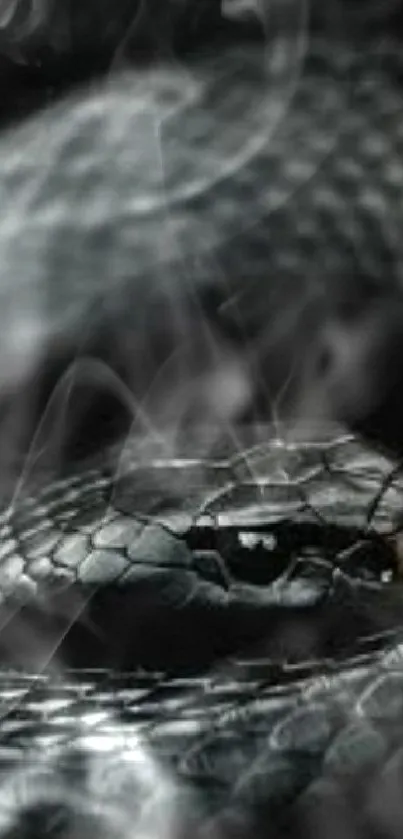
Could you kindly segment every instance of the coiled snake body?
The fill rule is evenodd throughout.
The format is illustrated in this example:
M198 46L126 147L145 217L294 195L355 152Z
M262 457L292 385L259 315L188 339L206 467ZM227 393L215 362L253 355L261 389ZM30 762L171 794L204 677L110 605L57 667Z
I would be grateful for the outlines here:
M392 585L402 490L398 478L371 507L391 464L347 438L321 444L271 442L218 462L210 451L185 462L163 429L188 409L179 368L142 418L140 438L144 439L144 417L161 420L156 436L165 443L165 466L128 453L114 472L104 454L91 469L68 470L62 457L55 463L56 479L31 498L24 478L1 519L1 654L5 666L2 731L4 782L0 790L1 835L22 835L23 815L43 833L116 835L173 836L196 817L197 829L213 816L212 830L257 834L257 813L268 833L328 831L325 810L353 831L392 830L399 819L398 783L402 697L399 585ZM264 359L286 355L284 334L275 330L278 312L299 311L315 280L327 300L339 281L367 272L390 320L387 345L400 333L402 124L399 48L391 42L339 48L320 41L308 46L298 39L279 41L277 54L238 45L219 55L200 57L167 73L160 69L122 77L53 107L2 137L0 255L5 281L2 287L1 372L5 401L4 464L15 417L25 417L37 394L39 370L55 348L62 369L75 362L56 407L66 409L74 383L88 384L88 371L104 375L111 335L116 371L143 397L153 368L144 354L156 329L157 359L162 322L167 326L169 348L212 277L220 276L220 306L230 300L244 309L246 328L270 338L256 343ZM321 377L315 367L293 395L295 405L340 422L363 424L395 391L394 369L385 380L384 340L375 340L377 366L365 356ZM49 411L44 429L53 455L62 423ZM396 397L394 421L379 428L377 435L396 445L399 401ZM320 343L326 310L315 308L314 338ZM387 788L392 798L385 817L378 792ZM226 429L234 418L232 401L225 403ZM233 347L225 343L220 358L232 360ZM30 456L29 478L44 438ZM317 805L304 795L315 788ZM352 388L351 376L367 375ZM27 767L17 767L20 751Z

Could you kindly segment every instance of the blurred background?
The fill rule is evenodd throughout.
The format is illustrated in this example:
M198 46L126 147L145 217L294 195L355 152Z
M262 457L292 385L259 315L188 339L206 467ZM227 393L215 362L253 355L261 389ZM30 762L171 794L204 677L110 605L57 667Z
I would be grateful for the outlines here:
M197 180L196 147L203 134L217 157L210 174L212 179L231 153L239 153L241 162L219 192L208 185L199 206L189 204L188 243L182 270L200 292L199 327L213 329L212 344L198 334L191 362L192 375L199 376L197 358L208 357L207 369L214 379L210 392L217 393L217 382L232 381L233 389L222 402L231 422L273 421L277 414L326 422L336 420L400 454L403 417L402 383L403 249L400 230L403 175L401 109L403 66L400 53L403 13L401 0L314 0L228 1L208 0L65 0L6 0L0 10L0 123L5 133L4 166L13 143L9 135L35 113L45 112L75 90L85 94L127 70L161 65L186 74L195 64L207 78L199 112L184 109L174 125L179 160L193 153L191 177ZM77 335L47 344L26 388L21 387L9 419L9 405L0 405L0 415L15 429L15 416L33 419L27 437L40 419L53 389L77 351L77 337L93 306L92 277L87 279L88 294L69 286L76 240L84 251L79 224L69 253L50 255L58 244L50 227L37 273L49 282L45 293L78 305ZM152 378L155 364L161 364L171 351L154 306L144 344L132 346L133 325L126 314L136 308L137 278L133 278L119 295L122 300L95 324L87 352L108 365L132 390L135 377ZM73 454L122 434L127 428L127 412L117 411L117 400L102 392L100 400L81 386L73 403L82 405L77 422L71 415L66 425L74 427ZM17 307L19 302L12 274L20 270L18 251L26 236L27 218L21 217L21 228L1 256ZM148 369L128 372L134 354L149 359L156 354ZM275 112L284 102L284 114L279 117L280 131L272 133L270 108ZM199 232L211 243L195 253L191 250ZM247 59L227 58L235 45L246 51ZM121 254L108 249L104 256L118 267ZM17 206L19 193L11 187L4 198ZM179 163L176 169L183 185L190 173ZM119 266L110 277L110 288L121 282ZM211 379L200 378L201 403ZM134 273L142 274L137 252L133 251ZM119 222L111 217L108 222L112 239ZM118 196L119 173L109 187ZM2 435L8 454L10 437L7 430ZM173 159L167 131L167 162ZM14 350L7 345L1 356L11 357ZM203 107L212 117L203 126ZM195 324L187 309L182 320ZM129 155L129 139L119 152ZM39 199L45 207L47 183ZM35 397L23 408L29 392Z

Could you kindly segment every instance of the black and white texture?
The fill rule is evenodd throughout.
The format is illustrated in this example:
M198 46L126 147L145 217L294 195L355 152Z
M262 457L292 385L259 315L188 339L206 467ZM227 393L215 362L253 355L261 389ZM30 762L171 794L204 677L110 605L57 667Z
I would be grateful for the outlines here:
M362 449L352 437L320 444L263 444L226 464L166 464L166 490L159 476L161 465L128 466L113 480L104 467L80 472L46 488L35 499L25 498L2 519L1 659L9 665L1 674L2 728L0 751L0 836L115 836L175 837L208 831L219 837L242 836L331 836L325 808L335 807L339 826L350 825L354 836L376 836L376 829L400 821L400 801L397 790L401 760L402 655L401 590L386 582L396 575L393 535L401 510L402 480L398 478L387 488L389 461ZM389 797L385 805L374 789L384 789ZM386 489L374 505L383 482Z
M325 40L309 40L303 31L290 40L278 37L271 52L258 44L238 43L214 53L204 52L172 67L163 63L117 75L75 93L2 135L0 148L1 172L0 195L6 217L0 229L0 258L3 270L0 384L6 424L17 435L16 450L28 441L17 437L18 423L38 422L57 382L59 417L71 402L78 414L88 388L92 401L99 390L133 417L140 416L164 435L193 423L227 426L253 410L257 391L267 419L275 411L363 425L384 404L395 401L388 414L400 428L400 368L390 363L401 347L402 282L401 201L403 191L400 56L399 43L369 40L365 50ZM397 446L396 431L385 423L374 434ZM6 429L2 436L8 457L14 443Z
M0 486L4 510L0 520L1 724L0 836L110 836L170 839L191 834L229 836L399 836L401 821L401 589L398 581L401 478L376 499L391 463L347 438L321 446L311 441L331 424L358 429L394 454L402 451L402 153L400 3L331 2L326 8L300 3L228 3L116 4L4 4L0 44L10 81L16 78L33 114L23 118L17 107L5 113L0 143ZM254 428L256 419L273 421L251 451L243 441L237 423ZM298 438L296 443L277 443L272 436ZM91 469L82 463L96 451Z

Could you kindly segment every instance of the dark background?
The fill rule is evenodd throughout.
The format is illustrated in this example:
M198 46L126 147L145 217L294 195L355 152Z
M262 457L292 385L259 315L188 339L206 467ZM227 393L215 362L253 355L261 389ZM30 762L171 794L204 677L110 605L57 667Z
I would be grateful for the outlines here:
M203 44L217 45L233 38L261 40L264 36L264 27L255 2L231 0L151 0L66 0L62 3L44 0L34 8L30 0L10 0L10 10L0 17L0 118L4 124L16 118L22 118L32 110L52 101L72 86L109 72L113 67L154 60L157 55L185 55ZM332 39L352 39L365 45L365 39L374 34L380 37L389 32L395 37L403 30L403 4L400 0L332 0L324 3L319 0L275 0L266 4L268 26L275 20L280 8L282 25L288 18L290 27L294 26L296 9L304 7L307 22L312 31L322 33Z

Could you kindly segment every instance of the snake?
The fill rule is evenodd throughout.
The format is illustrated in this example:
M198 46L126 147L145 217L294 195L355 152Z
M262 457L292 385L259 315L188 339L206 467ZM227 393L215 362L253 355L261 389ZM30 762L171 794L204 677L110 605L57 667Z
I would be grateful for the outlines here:
M3 272L0 339L2 512L0 516L1 722L0 836L117 836L172 837L207 832L212 836L352 835L396 836L400 828L402 672L401 585L401 476L399 466L399 365L402 253L400 229L402 177L401 60L399 39L377 33L345 40L307 34L301 19L274 40L231 40L216 50L202 49L180 61L122 70L83 86L1 132L0 143L0 256ZM251 373L241 353L246 332L252 365L263 367L265 390L282 385L296 350L310 349L293 382L288 407L336 424L323 438L270 423L237 429L250 396ZM218 428L208 440L198 427L189 433L195 413ZM195 343L185 365L175 355L179 333L184 346ZM331 366L318 364L318 348L332 349ZM237 399L226 398L224 385L231 374ZM341 336L351 351L340 361ZM156 374L172 351L174 363ZM346 300L357 298L346 316Z

